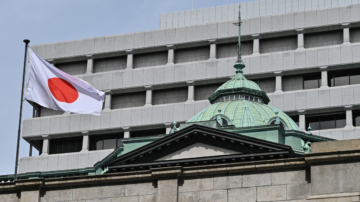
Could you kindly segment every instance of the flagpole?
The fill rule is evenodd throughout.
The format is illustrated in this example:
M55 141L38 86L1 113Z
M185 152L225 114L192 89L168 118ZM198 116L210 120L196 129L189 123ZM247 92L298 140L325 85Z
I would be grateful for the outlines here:
M20 107L19 122L18 129L17 146L16 155L15 168L14 181L17 180L18 161L19 157L19 155L20 140L21 130L22 112L23 104L24 86L25 81L26 63L27 55L28 45L30 42L30 40L26 39L23 40L23 41L25 44L25 48L24 63L23 70L22 85L21 94Z

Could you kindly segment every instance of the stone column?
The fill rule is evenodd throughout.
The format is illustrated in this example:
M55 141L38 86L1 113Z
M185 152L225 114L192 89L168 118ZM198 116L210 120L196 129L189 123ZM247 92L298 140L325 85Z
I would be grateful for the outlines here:
M297 32L298 33L297 37L298 41L297 39L297 46L298 44L297 50L301 50L304 49L304 30L302 29L298 29Z
M215 39L211 39L210 41L209 39L210 47L210 56L209 60L215 60L217 57L217 40Z
M105 99L104 107L104 111L110 111L111 109L112 92L111 90L106 90L105 93L106 94Z
M306 131L306 126L307 128L306 123L305 117L306 111L304 110L300 110L298 111L299 117L299 127L301 131Z
M188 103L190 102L194 102L194 92L195 94L194 89L194 81L187 81L188 89L188 98L186 102Z
M131 129L128 127L124 127L123 130L124 134L124 138L130 138L130 133Z
M152 86L145 86L146 94L146 100L145 107L153 106L152 105L152 93L153 89Z
M328 66L322 66L324 67L320 67L321 75L321 87L319 88L326 88L330 87L328 85Z
M133 57L134 51L132 50L126 50L127 56L127 61L126 70L132 70L133 68Z
M166 134L169 134L171 130L172 127L172 123L164 123L164 125L166 129Z
M282 71L278 71L280 72L274 72L274 74L276 78L276 86L274 94L275 93L280 93L284 92L282 90Z
M342 24L343 32L343 44L350 44L350 24L348 23L344 23L346 24Z
M351 105L347 106L344 106L344 108L346 111L346 124L345 128L352 128L354 127L353 122L352 110L353 106Z
M260 54L260 35L258 34L254 35L252 35L253 41L253 54Z
M81 152L88 152L89 150L89 133L90 135L89 131L84 131L82 132L83 138L82 148Z
M86 55L87 59L87 67L86 74L93 74L93 56L91 55Z
M48 137L43 137L43 141L42 152L41 156L45 156L49 155L49 141Z
M173 45L167 45L168 53L168 63L165 65L174 65L174 52L175 46Z

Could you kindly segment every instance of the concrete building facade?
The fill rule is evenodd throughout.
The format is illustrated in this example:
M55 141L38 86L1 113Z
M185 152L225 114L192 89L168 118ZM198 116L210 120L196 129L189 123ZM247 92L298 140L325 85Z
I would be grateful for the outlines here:
M70 114L54 111L34 105L34 117L23 122L23 138L40 151L40 155L20 158L20 173L58 173L72 171L78 173L92 172L87 169L113 154L114 149L126 143L137 142L135 148L161 138L170 133L174 120L179 123L184 123L210 105L207 99L222 84L235 76L233 65L237 58L236 48L238 33L237 27L232 24L236 22L238 9L236 5L223 6L163 14L160 17L160 26L158 30L92 38L31 46L31 48L42 57L60 69L88 82L98 89L107 93L102 116ZM243 70L246 78L253 80L266 93L271 105L284 112L293 119L301 131L306 132L310 124L313 135L336 140L360 139L360 53L360 2L356 0L339 0L335 1L319 0L306 1L296 0L263 0L244 3L241 8L243 17L241 31L243 60L247 67ZM314 193L319 194L336 193L328 190L319 192L312 186L321 186L307 183L306 172L311 168L302 160L303 165L285 175L291 177L278 184L275 170L270 172L253 170L248 172L260 172L253 176L215 177L189 180L189 184L194 184L202 188L172 187L171 180L152 182L141 184L147 192L135 194L131 192L131 185L127 185L122 197L134 196L138 200L150 201L162 196L161 185L178 190L177 196L179 200L184 196L207 200L216 196L226 196L229 202L232 195L228 189L234 186L241 189L233 191L237 193L255 194L257 201L267 201L304 199ZM69 201L78 199L74 190L69 191ZM90 189L80 190L85 198ZM185 189L198 190L198 193L189 193ZM275 198L268 198L271 192L277 193ZM94 200L101 195L94 195ZM210 175L220 175L215 172ZM94 193L100 193L99 188ZM54 191L54 196L60 192Z

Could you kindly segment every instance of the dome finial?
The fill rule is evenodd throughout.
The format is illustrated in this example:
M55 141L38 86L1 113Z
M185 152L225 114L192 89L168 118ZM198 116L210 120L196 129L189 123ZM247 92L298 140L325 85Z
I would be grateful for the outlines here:
M313 134L311 133L312 127L311 129L310 123L308 129L308 134Z
M239 27L238 32L238 43L237 47L238 57L236 63L235 62L234 67L236 70L236 74L242 74L243 72L242 68L243 70L245 67L245 66L242 60L241 53L241 21L241 4L239 4L239 11L238 22L233 24Z

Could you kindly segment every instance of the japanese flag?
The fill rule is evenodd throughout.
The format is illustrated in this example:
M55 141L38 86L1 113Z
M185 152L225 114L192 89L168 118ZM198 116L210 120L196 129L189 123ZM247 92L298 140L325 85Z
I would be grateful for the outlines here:
M86 114L101 115L102 108L105 96L105 93L96 89L88 83L80 79L66 73L53 66L30 49L29 48L30 56L30 74L25 97L26 100L34 102L44 107L71 113Z

